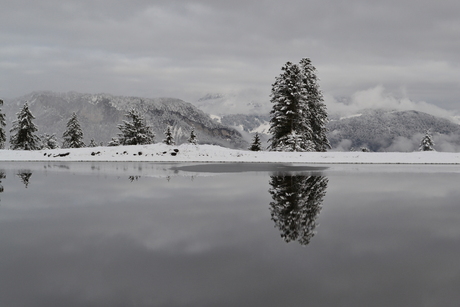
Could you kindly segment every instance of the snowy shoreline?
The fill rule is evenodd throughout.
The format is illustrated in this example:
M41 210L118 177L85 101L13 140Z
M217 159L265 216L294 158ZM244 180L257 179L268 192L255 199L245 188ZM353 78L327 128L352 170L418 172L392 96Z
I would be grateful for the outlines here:
M87 162L95 161L104 162L193 162L232 163L299 163L322 164L460 164L460 153L444 152L314 152L278 152L238 150L230 149L212 145L195 145L185 144L174 146L159 143L150 145L145 145L67 149L41 150L35 151L13 150L0 150L0 162L41 162L54 161Z

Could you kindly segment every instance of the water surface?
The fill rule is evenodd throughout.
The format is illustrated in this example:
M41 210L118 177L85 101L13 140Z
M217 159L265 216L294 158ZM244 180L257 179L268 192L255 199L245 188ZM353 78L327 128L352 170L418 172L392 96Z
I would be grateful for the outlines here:
M436 166L282 165L242 164L206 165L133 163L9 163L0 166L0 306L340 306L456 306L460 300L460 223L459 190L460 168L456 166Z

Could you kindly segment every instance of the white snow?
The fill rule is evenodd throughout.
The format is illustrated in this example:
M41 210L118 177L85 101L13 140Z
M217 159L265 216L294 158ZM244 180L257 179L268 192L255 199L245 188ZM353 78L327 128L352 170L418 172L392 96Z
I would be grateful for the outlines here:
M210 114L209 117L210 115L211 119L215 120L216 122L221 123L221 117L217 115Z
M359 117L362 116L362 113L357 113L359 114L355 114L346 116L340 117L340 120L351 118Z
M259 126L251 131L251 133L256 133L256 132L265 134L269 134L268 133L270 127L270 123L269 122L265 122Z
M196 145L184 144L177 146L159 143L150 145L103 147L30 151L14 150L0 150L0 161L137 161L160 162L231 162L312 163L327 164L331 163L344 164L460 164L460 153L446 152L381 152L377 153L369 152L273 152L263 151L255 152L244 150L235 150L212 145ZM179 151L176 154L175 149Z

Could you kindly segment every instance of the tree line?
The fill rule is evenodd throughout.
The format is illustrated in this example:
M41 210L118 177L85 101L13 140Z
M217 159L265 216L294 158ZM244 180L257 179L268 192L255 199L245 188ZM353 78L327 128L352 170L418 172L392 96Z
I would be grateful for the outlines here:
M269 132L271 136L267 150L274 151L313 151L324 152L331 148L327 135L328 115L322 92L319 87L319 79L316 74L316 69L309 58L302 58L298 64L287 62L282 68L282 73L276 78L270 94L272 106ZM34 118L29 109L26 102L23 109L19 112L11 130L10 143L12 149L34 150L44 148L56 148L57 144L55 135L45 135L40 138L35 134L38 130L32 121ZM155 135L140 113L133 108L126 114L127 120L118 126L121 132L107 144L110 146L153 144ZM72 148L84 147L82 130L78 122L77 116L74 112L67 125L67 129L63 134L63 147ZM433 150L432 136L427 132L420 146L420 151ZM4 114L0 113L0 145L3 149L6 139L4 130L5 122ZM248 150L263 151L259 134L256 133ZM168 125L165 134L164 143L171 145L175 143L171 129ZM192 128L188 143L197 144L196 135ZM90 146L97 146L92 139Z
M50 135L46 134L39 136L37 134L38 130L37 126L33 123L34 117L30 110L27 101L22 108L17 114L17 119L13 122L10 131L10 148L14 150L28 150L55 149L60 147L55 134ZM143 116L136 109L132 109L126 113L127 120L123 120L122 124L118 125L120 132L117 137L112 139L107 146L130 145L140 145L153 144L155 141L155 135L152 129L146 122ZM62 135L62 148L71 148L94 147L98 146L93 139L87 146L83 141L83 132L76 113L74 111L67 123L66 128ZM6 142L5 125L6 127L5 114L0 111L0 148L3 149ZM175 143L171 127L168 126L165 132L165 138L163 142L168 145L174 145ZM198 141L193 127L187 142L196 145ZM4 104L0 99L0 107Z

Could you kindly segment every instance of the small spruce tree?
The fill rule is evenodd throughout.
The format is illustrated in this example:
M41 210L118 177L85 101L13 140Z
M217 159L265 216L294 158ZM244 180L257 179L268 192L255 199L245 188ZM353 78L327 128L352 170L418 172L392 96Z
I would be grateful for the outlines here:
M249 150L254 151L260 151L262 150L260 137L257 131L253 139L251 146L250 145Z
M17 114L17 119L12 123L12 127L10 131L10 145L13 150L38 150L41 146L41 142L39 137L35 134L38 130L38 129L33 122L34 117L30 111L27 103L25 103L22 109Z
M129 119L128 120L124 120L123 124L117 125L121 132L119 135L119 141L121 145L138 145L153 144L155 136L150 126L146 124L143 116L135 109L131 109L125 116Z
M5 145L6 140L6 136L4 128L6 126L5 115L5 114L1 112L1 108L0 110L0 149L3 149ZM0 99L0 106L4 105L3 104L3 100Z
M63 135L64 142L63 143L63 148L78 148L85 147L85 145L82 140L83 140L83 133L77 117L76 113L73 113L67 124L67 128Z
M117 138L112 138L111 141L108 142L108 146L119 146L120 144L119 139Z
M168 126L165 132L165 137L167 137L163 140L163 144L164 143L168 145L174 145L175 143L170 126Z
M45 133L45 134L41 136L42 145L42 149L54 149L59 148L59 145L57 140L55 134L49 135Z
M195 145L197 145L198 139L197 141L197 137L195 133L194 129L193 127L190 133L190 136L188 140L189 143Z
M421 151L434 151L434 143L432 137L429 130L427 130L425 136L422 138L421 143L419 149Z
M94 139L91 139L90 143L89 143L88 147L96 147L99 146L95 143Z

